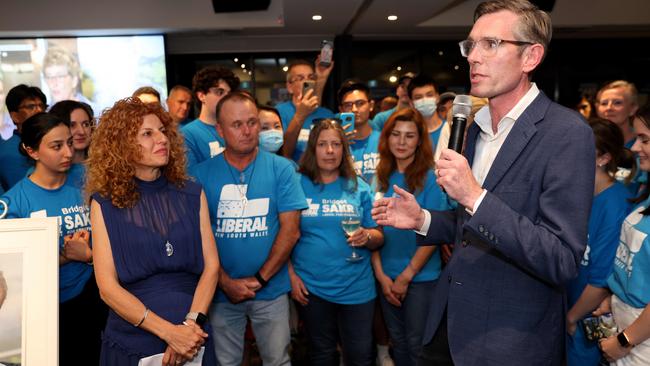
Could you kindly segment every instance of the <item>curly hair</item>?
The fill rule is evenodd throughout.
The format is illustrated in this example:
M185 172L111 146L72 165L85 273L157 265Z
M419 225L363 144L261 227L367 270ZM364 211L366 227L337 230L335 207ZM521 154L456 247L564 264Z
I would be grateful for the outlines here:
M230 88L232 92L238 89L240 82L239 78L230 70L222 67L214 66L208 66L198 71L194 76L192 82L192 88L195 95L198 92L208 93L210 88L214 87L218 84L219 80L223 80Z
M113 205L120 208L133 207L139 199L140 195L136 187L134 162L142 158L136 139L138 131L146 115L152 114L159 118L165 129L165 134L169 141L169 160L167 165L161 169L161 173L172 183L181 187L187 178L185 167L186 163L182 137L174 125L170 116L162 108L159 104L144 104L137 98L131 97L117 101L110 109L105 110L95 131L89 150L86 191L88 195L95 193L110 199Z
M377 190L384 193L388 191L390 175L397 169L397 164L394 156L390 149L388 141L391 134L397 123L401 121L411 122L416 125L419 137L419 143L414 154L414 160L406 169L404 173L408 190L413 193L424 188L424 184L428 171L435 166L432 146L423 117L417 110L409 107L393 113L386 123L381 133L378 150L381 157L376 169Z
M357 190L357 175L354 168L353 162L353 158L350 151L348 141L340 124L336 119L325 118L315 125L310 132L306 149L300 160L298 172L305 175L313 182L323 183L320 176L320 170L317 163L316 152L317 141L322 131L331 129L337 132L342 144L342 159L339 168L339 175L350 183L349 187L352 192Z

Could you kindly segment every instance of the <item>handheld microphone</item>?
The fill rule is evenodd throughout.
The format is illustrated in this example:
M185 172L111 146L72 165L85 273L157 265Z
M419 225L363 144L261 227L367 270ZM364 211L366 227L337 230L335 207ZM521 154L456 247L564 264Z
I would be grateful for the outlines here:
M463 145L463 141L468 118L471 112L472 104L471 97L467 95L457 95L454 99L452 109L453 122L452 124L448 148L460 153L461 153Z

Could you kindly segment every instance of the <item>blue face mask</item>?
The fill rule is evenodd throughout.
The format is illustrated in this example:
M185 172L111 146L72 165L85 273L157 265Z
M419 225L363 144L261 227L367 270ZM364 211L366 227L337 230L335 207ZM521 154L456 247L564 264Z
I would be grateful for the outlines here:
M271 129L272 130L267 130L259 132L259 146L264 150L273 153L277 152L283 144L283 133L281 130L277 130Z
M415 108L426 118L431 117L435 113L437 106L437 101L435 97L426 97L420 99L413 102Z

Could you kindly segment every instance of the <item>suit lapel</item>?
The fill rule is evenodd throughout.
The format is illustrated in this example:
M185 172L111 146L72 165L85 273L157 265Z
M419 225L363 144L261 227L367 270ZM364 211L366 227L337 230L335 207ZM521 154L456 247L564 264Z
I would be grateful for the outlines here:
M540 90L540 93L531 104L515 122L511 130L498 153L488 173L484 182L483 187L489 191L492 191L519 156L530 140L537 131L536 123L542 120L550 102L550 101Z
M468 130L466 147L464 153L465 156L468 161L470 167L472 166L475 153L475 148L476 142L480 129L476 123L472 123Z

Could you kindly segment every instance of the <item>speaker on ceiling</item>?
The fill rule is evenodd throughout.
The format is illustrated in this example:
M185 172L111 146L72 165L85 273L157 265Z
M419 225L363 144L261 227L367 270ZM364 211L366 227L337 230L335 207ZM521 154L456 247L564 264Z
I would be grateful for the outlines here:
M263 11L267 10L272 0L245 0L241 1L235 0L212 0L213 7L215 13L247 12L252 11Z

